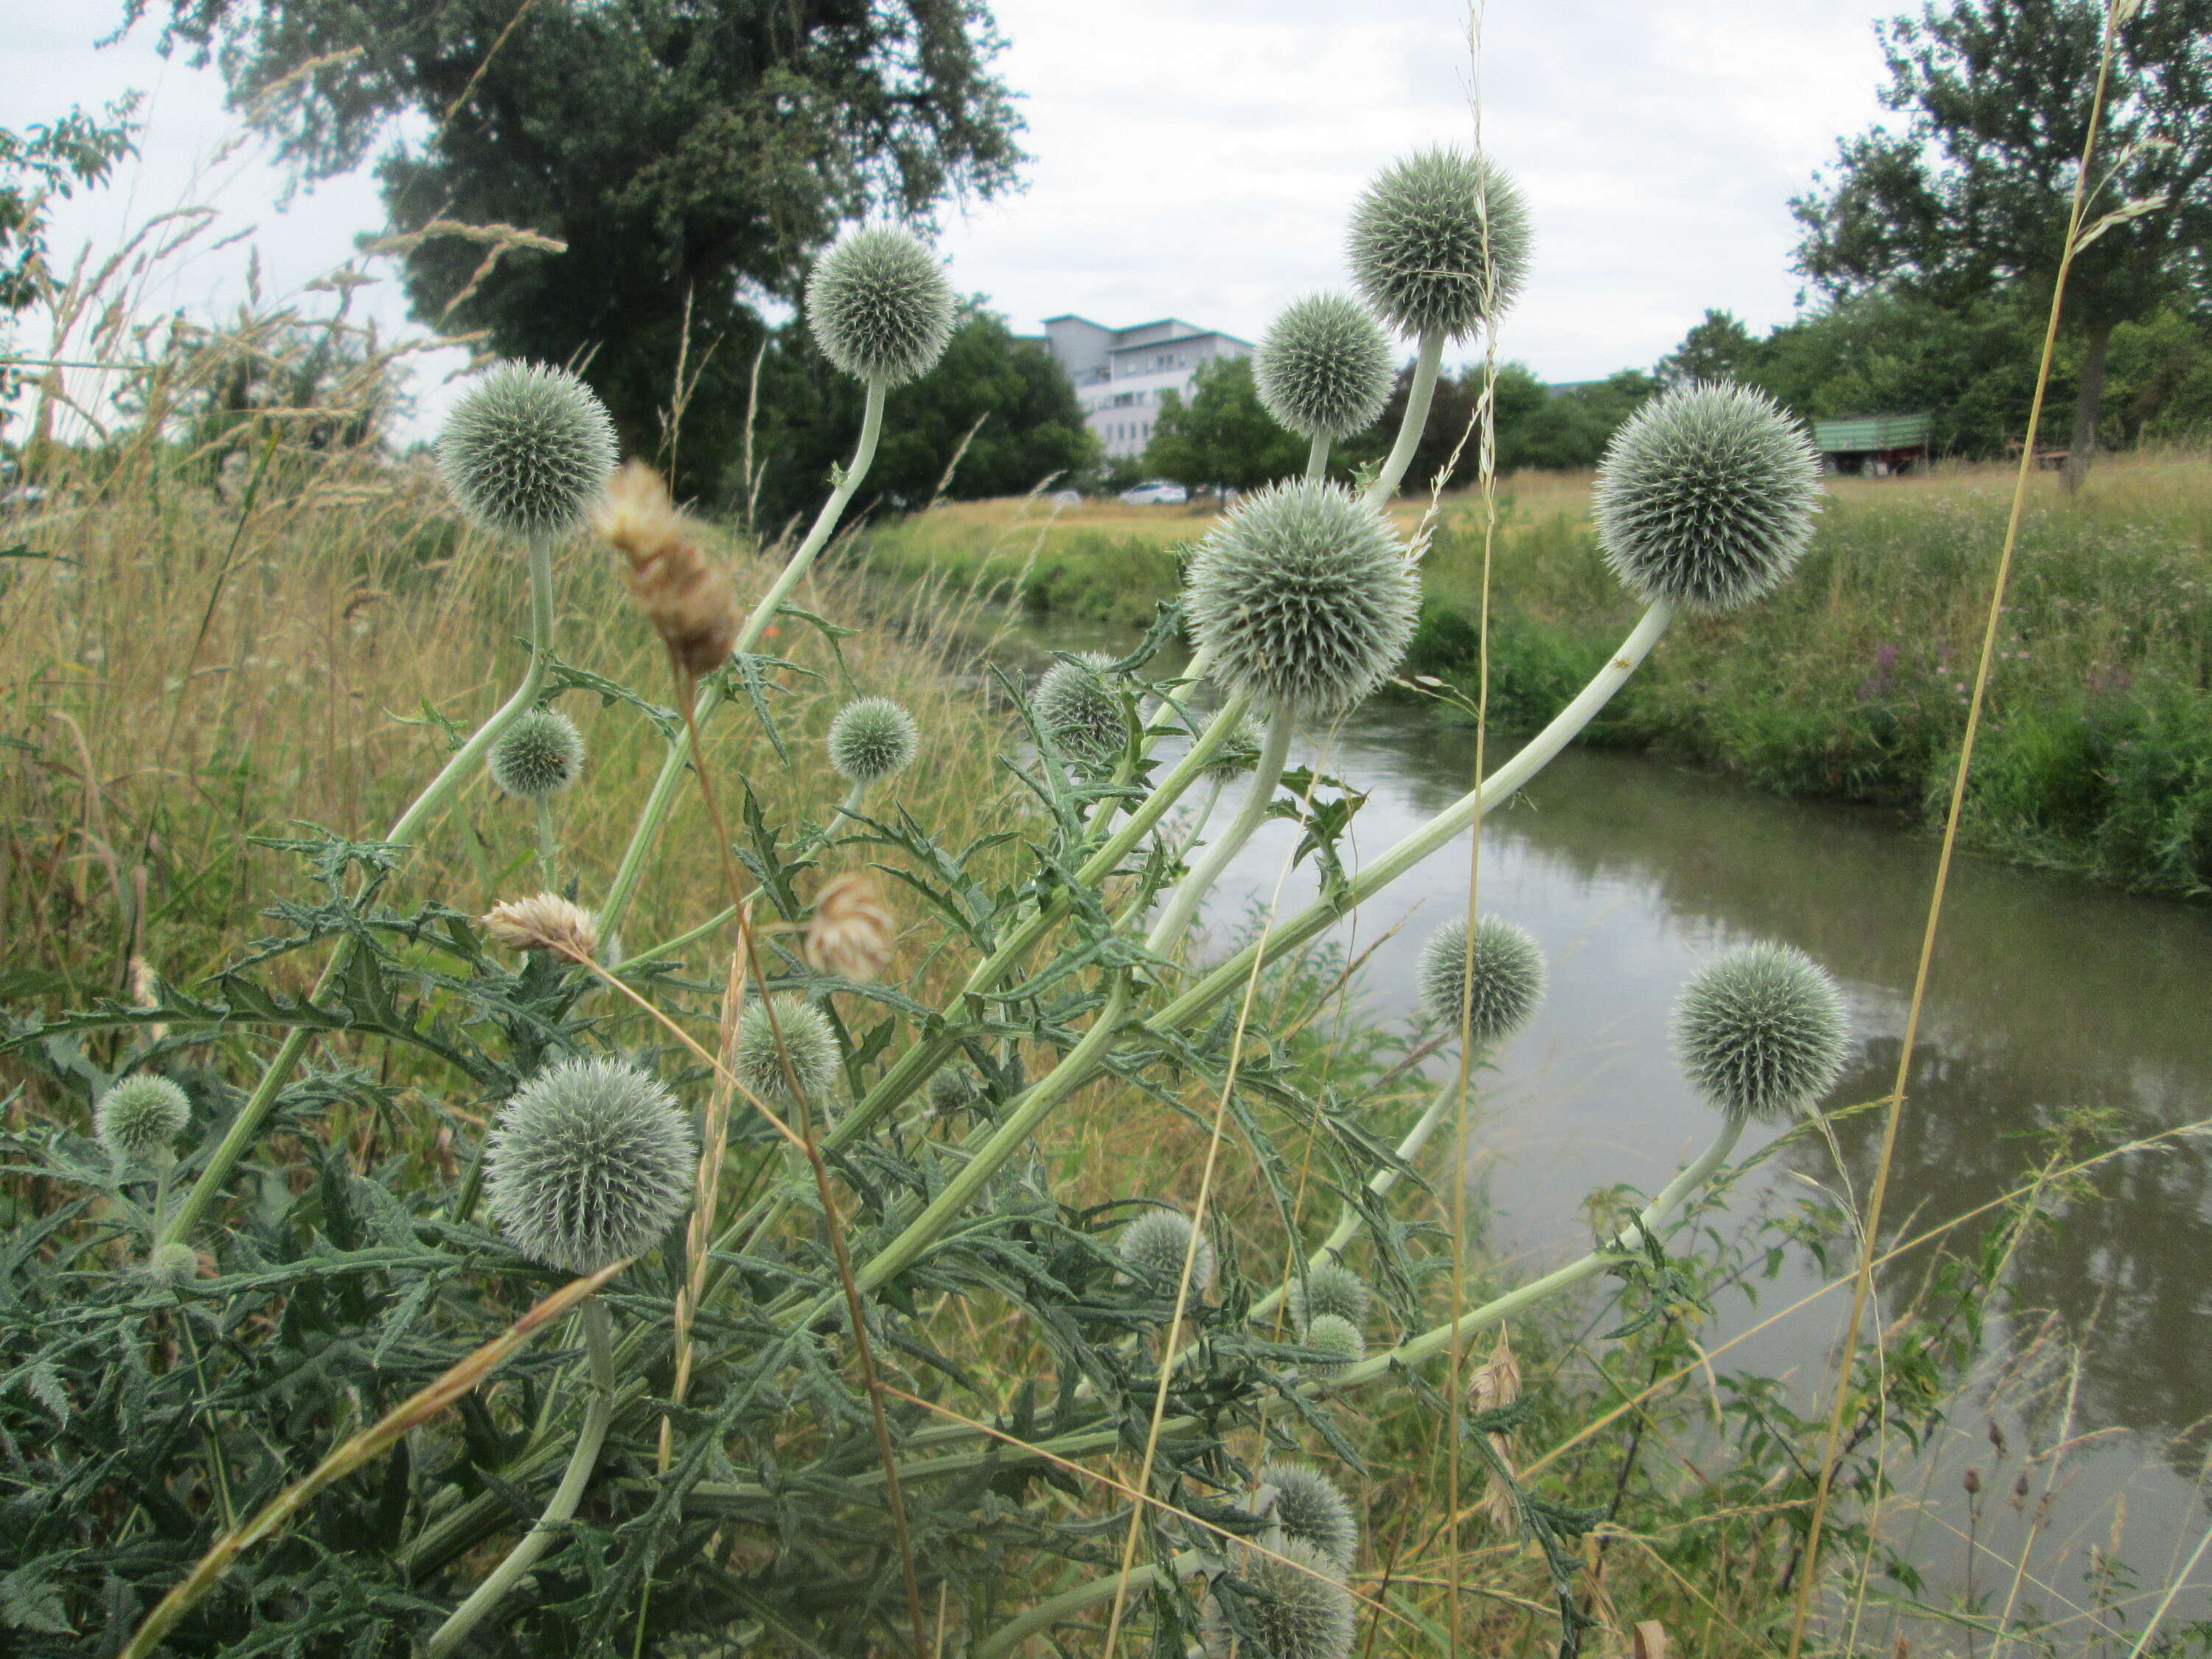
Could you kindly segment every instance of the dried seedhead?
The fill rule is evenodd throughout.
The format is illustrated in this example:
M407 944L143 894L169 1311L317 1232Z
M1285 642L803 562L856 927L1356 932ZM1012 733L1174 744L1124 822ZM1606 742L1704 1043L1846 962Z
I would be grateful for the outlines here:
M848 872L833 878L820 889L805 939L805 957L811 968L857 982L871 982L879 976L890 960L896 929L895 915L883 899L873 878L864 872Z
M595 915L572 902L550 891L524 898L502 902L480 919L487 937L497 946L514 951L550 950L577 959L595 957L600 939Z
M678 668L694 676L704 674L722 665L732 654L741 621L728 574L709 558L695 538L692 525L673 506L663 481L649 465L634 459L617 475L591 520L597 532L629 561L626 579L632 597L663 639Z

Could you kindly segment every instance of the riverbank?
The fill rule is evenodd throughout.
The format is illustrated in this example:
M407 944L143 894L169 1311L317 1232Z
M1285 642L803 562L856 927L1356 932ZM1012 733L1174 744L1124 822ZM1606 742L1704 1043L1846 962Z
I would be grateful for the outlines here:
M2032 480L1964 821L1967 842L1984 854L2173 898L2212 893L2212 474L2203 456L2141 455L2103 462L2073 498L2048 474ZM1589 734L1589 741L1656 750L1717 768L1783 793L1881 804L1942 822L2012 492L2009 470L1975 466L1905 479L1833 481L1812 548L1795 580L1769 600L1730 618L1683 618ZM1141 622L1175 586L1177 554L1209 521L1183 510L1085 507L1060 512L1036 501L967 504L872 532L855 552L885 574L1000 586L1034 609L1114 622ZM1636 614L1605 568L1587 517L1588 478L1524 474L1505 481L1492 562L1490 717L1502 729L1540 724L1603 661ZM1473 690L1482 550L1478 502L1447 501L1428 565L1424 619L1407 667Z

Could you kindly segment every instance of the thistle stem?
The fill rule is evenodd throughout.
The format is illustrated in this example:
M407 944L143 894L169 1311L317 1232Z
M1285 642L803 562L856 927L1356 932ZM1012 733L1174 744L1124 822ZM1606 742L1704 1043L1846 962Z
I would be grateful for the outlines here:
M535 815L538 864L544 890L557 891L557 842L550 800L541 799L536 803Z
M1325 478L1328 461L1332 445L1329 436L1324 433L1316 433L1312 436L1305 476L1308 482L1319 482Z
M534 1527L429 1638L424 1650L429 1659L440 1659L454 1650L528 1572L575 1511L602 1447L613 1413L617 1386L611 1319L604 1304L594 1295L580 1302L593 1395L582 1423L562 1480Z
M1431 329L1420 336L1413 374L1396 440L1379 474L1365 495L1368 506L1387 507L1409 467L1425 428L1440 368L1445 337L1442 329Z
M1261 757L1239 812L1219 840L1212 844L1201 862L1177 885L1146 943L1148 951L1163 957L1172 957L1206 893L1266 817L1285 765L1296 722L1290 712L1281 710L1271 719Z

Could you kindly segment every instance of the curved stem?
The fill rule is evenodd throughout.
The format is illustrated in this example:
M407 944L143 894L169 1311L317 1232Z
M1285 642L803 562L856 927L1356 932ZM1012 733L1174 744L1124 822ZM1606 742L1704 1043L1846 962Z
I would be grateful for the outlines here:
M1325 478L1328 461L1331 448L1331 440L1326 433L1316 433L1312 436L1305 476L1307 482L1317 482Z
M866 795L868 787L866 782L855 781L852 785L831 820L811 845L819 845L827 842L846 818L855 813Z
M1146 948L1158 957L1172 957L1205 896L1266 817L1285 764L1296 721L1287 711L1277 713L1270 721L1261 756L1238 814L1219 840L1211 845L1203 860L1178 884L1146 941Z
M1227 778L1217 777L1212 781L1206 797L1199 807L1190 828L1176 850L1176 862L1186 863L1200 842L1228 781Z
M1445 336L1441 330L1431 330L1420 336L1414 371L1396 440L1382 471L1366 493L1365 500L1370 506L1387 507L1410 465L1425 428L1440 368Z
M550 538L532 537L527 552L532 600L531 656L521 684L457 751L384 835L386 843L405 843L481 768L494 742L508 726L535 704L548 674L554 627ZM284 1037L251 1095L156 1239L156 1245L182 1240L205 1214L246 1151L257 1140L267 1118L313 1038L309 1029L296 1026ZM339 941L307 997L311 1006L329 992L345 970L356 949L351 935Z
M574 1513L598 1457L611 1419L617 1387L611 1320L604 1304L594 1295L580 1303L593 1394L562 1480L532 1530L434 1633L424 1648L428 1659L441 1659L459 1644L525 1577Z

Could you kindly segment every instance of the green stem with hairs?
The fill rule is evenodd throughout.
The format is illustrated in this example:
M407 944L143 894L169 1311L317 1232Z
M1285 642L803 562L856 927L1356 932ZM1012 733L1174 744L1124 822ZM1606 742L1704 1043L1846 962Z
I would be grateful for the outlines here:
M532 604L531 657L521 684L506 702L460 747L382 837L387 843L407 843L483 765L496 738L535 704L548 674L555 628L550 538L531 537L527 554ZM286 1035L251 1094L155 1241L156 1245L182 1241L205 1215L246 1152L257 1141L270 1114L310 1043L313 1032L297 1026ZM356 945L350 935L338 942L307 999L312 1006L330 992L349 965ZM374 890L380 878L373 876L362 890L364 897Z
M1439 372L1445 338L1443 330L1432 328L1420 336L1413 379L1397 437L1380 473L1365 494L1366 503L1378 507L1388 506L1409 467L1425 428Z

